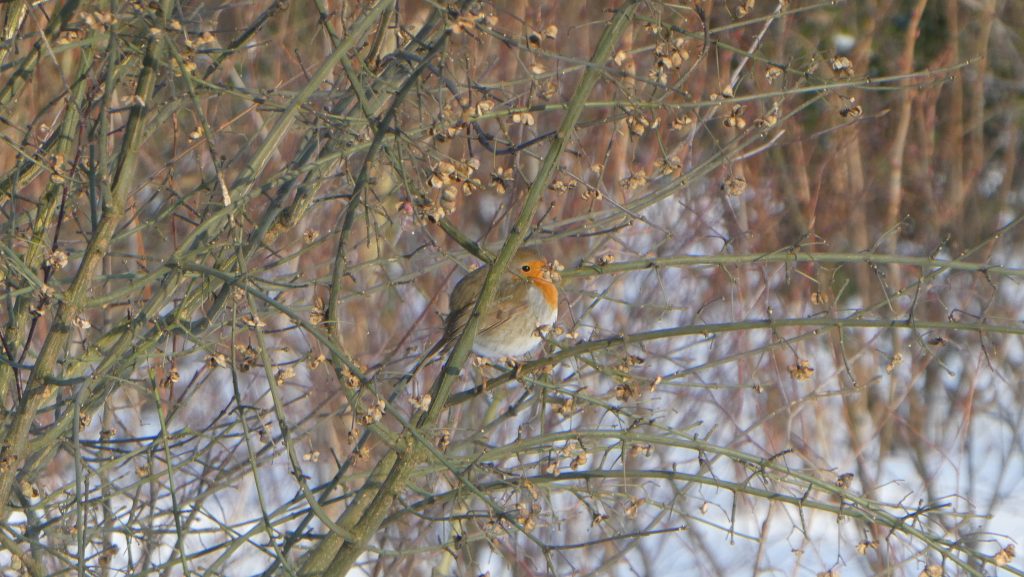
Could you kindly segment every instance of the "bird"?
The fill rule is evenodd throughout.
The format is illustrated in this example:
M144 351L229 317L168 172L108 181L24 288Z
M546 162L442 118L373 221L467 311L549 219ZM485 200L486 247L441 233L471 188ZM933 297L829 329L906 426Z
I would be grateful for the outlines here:
M552 279L552 264L537 251L529 248L520 248L512 259L507 270L502 274L493 300L482 316L472 350L479 356L491 359L520 357L535 349L542 341L538 328L544 326L553 326L558 317L558 290ZM489 267L485 266L470 272L458 282L450 294L449 310L443 335L427 356L432 355L452 345L463 332L481 292Z

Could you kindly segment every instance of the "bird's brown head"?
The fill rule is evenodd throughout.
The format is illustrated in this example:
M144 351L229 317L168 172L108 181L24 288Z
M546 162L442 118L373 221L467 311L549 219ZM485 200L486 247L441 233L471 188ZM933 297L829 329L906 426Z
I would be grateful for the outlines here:
M533 249L527 248L520 248L514 256L509 266L510 271L514 274L524 276L542 290L545 297L551 306L557 306L557 289L552 281L552 271L550 261L540 253Z
M549 277L546 280L550 281L550 264L546 257L542 255L534 249L522 248L517 251L509 265L510 270L516 274L520 274L529 278L534 279Z

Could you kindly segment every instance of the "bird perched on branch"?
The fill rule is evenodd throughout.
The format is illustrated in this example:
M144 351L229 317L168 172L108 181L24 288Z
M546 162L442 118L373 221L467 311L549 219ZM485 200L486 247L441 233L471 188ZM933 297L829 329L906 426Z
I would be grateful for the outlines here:
M496 294L490 305L484 312L473 345L473 353L492 359L522 356L537 347L542 340L537 328L544 326L552 326L558 318L558 289L552 281L551 263L534 249L523 248L517 252L500 278ZM483 267L465 275L451 292L448 316L443 337L433 348L429 356L452 345L466 326L482 289L489 267Z

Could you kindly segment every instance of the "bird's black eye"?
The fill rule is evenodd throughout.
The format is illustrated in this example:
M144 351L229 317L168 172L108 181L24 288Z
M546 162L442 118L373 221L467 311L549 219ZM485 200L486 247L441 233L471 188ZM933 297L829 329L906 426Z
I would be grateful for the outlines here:
M530 272L531 270L531 266L527 264L522 266L521 268L523 272Z

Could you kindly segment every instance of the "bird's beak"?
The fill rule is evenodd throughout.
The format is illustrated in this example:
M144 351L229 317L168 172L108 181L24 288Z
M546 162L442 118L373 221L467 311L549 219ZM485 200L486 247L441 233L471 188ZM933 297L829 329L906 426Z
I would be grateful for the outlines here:
M552 279L553 268L551 262L545 262L542 268L541 275L545 280L551 281Z

